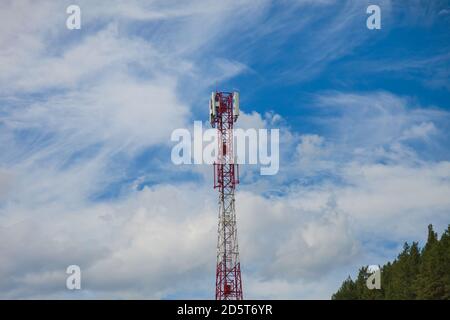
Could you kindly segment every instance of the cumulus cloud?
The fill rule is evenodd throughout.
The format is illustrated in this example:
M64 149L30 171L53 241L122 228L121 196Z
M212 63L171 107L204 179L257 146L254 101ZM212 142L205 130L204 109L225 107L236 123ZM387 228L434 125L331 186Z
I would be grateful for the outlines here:
M78 264L82 269L84 287L87 292L93 292L93 297L118 297L127 291L136 297L139 291L142 297L161 298L167 292L176 292L179 288L170 288L174 281L179 280L181 286L195 281L195 277L201 278L203 270L212 269L215 255L214 248L207 244L214 242L215 218L212 202L204 204L199 193L195 200L194 194L189 191L190 187L178 188L171 186L152 189L147 188L119 203L102 204L70 210L66 207L50 206L32 211L22 212L20 222L3 225L2 230L2 266L1 271L2 287L11 290L2 290L4 297L35 297L58 292L64 295L65 287L64 277L65 268L71 264ZM190 201L197 201L190 207L185 206ZM204 212L196 211L200 206ZM183 276L188 283L182 283ZM55 220L58 215L62 216Z
M344 264L348 264L358 251L358 242L351 232L345 216L336 212L332 212L319 219L313 221L306 224L300 224L292 232L287 240L278 247L274 264L271 267L273 272L277 274L282 274L286 277L292 279L316 279L322 276L332 269Z

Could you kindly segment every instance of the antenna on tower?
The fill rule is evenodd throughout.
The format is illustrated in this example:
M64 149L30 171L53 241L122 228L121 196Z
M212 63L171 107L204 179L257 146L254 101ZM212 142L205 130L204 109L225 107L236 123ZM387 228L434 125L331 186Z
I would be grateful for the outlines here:
M218 232L217 253L216 276L216 289L215 296L216 300L242 300L243 298L239 253L237 235L235 205L235 188L239 181L239 173L238 164L235 165L233 147L233 133L234 123L237 119L239 115L239 92L218 92L216 91L211 94L209 106L210 110L210 123L213 128L217 128L218 144L218 150L217 160L214 164L214 188L219 190L219 213Z

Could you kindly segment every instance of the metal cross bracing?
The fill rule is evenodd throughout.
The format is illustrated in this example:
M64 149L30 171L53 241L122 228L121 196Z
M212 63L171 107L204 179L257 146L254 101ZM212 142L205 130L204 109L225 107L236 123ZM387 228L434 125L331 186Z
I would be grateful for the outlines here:
M217 254L216 277L216 289L215 296L216 300L242 300L243 296L237 234L235 206L235 188L239 181L239 177L238 166L235 162L233 148L233 127L239 113L239 97L238 93L216 92L212 94L210 105L210 115L211 125L217 128L218 140L218 151L217 160L214 164L214 188L218 188L219 192L219 214L218 231Z

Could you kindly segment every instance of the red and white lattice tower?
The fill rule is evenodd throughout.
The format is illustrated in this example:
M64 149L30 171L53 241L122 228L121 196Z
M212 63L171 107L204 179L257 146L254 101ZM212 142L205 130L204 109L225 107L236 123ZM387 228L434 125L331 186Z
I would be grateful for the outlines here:
M235 159L233 149L233 128L239 114L239 93L235 92L231 93L225 92L213 92L210 101L210 122L213 127L217 128L218 153L217 160L214 164L214 188L218 188L219 192L219 211L216 278L216 289L215 296L216 300L242 300L243 296L236 223L235 204L235 188L239 181L239 177L238 164L235 164Z

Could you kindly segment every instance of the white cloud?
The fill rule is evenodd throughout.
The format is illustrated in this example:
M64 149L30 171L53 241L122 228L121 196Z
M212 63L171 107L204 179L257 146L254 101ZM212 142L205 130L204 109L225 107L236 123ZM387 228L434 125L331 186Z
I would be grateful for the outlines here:
M210 201L205 205L202 201L202 194L190 192L191 187L187 186L180 188L169 186L163 186L153 189L145 189L126 200L116 203L93 205L71 209L57 204L40 209L29 209L21 214L21 221L13 224L3 224L1 235L2 240L1 251L3 264L0 270L3 288L11 288L11 292L2 290L4 297L31 297L42 293L43 285L64 294L65 288L63 283L65 268L71 264L78 264L82 269L83 283L85 289L94 292L94 297L114 297L116 292L127 291L131 294L144 289L143 295L147 297L160 298L167 292L176 293L178 289L172 281L179 279L182 285L193 283L202 276L202 272L209 269L213 270L215 251L214 243L216 215ZM21 210L16 207L16 219ZM20 294L15 294L16 288Z
M13 174L7 170L0 168L0 201L4 199L9 194L13 178Z
M349 185L341 188L338 192L339 204L342 209L356 219L357 223L361 224L358 228L380 235L389 235L389 239L418 239L423 237L423 227L432 221L439 227L444 226L450 205L450 201L446 195L450 192L450 163L444 161L436 164L429 164L418 166L373 164L369 165L351 164L347 167L344 174Z
M437 129L436 129L435 125L431 122L422 122L421 124L415 125L410 128L406 129L403 133L400 139L405 139L403 140L412 139L426 139L430 134L435 133Z
M277 279L282 275L287 278L294 279L315 279L319 278L334 268L338 267L343 264L347 264L355 257L358 252L358 242L351 232L345 216L336 212L332 212L322 218L303 225L299 224L291 234L287 241L278 247L274 264L270 267L275 274Z

